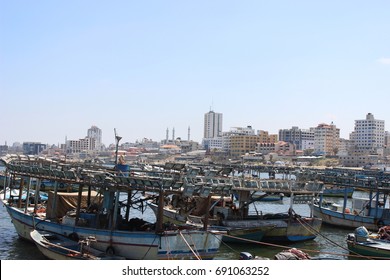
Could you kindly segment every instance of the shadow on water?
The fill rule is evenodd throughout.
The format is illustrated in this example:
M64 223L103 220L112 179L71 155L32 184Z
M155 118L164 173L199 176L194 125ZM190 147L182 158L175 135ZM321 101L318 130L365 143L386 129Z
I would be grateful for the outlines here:
M28 241L22 239L18 237L16 237L13 244L12 244L10 249L8 252L8 258L6 259L16 260L14 259L23 260L47 260L47 259L37 248L34 244Z
M1 242L0 251L0 259L5 260L46 260L45 256L39 251L33 243L27 241L20 238L17 234L12 223L4 206L0 206L0 238Z

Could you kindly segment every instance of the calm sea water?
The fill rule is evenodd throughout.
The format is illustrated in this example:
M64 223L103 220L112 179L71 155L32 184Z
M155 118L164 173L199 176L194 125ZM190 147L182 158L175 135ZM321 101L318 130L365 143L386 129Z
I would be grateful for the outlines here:
M278 245L264 244L222 244L220 248L220 252L215 259L238 259L240 252L246 251L254 255L271 259L276 254L286 248L280 246L293 247L308 250L309 254L314 257L328 258L347 259L346 240L346 235L352 230L340 229L323 225L321 231L321 235L314 240L300 243ZM5 208L2 204L0 207L0 259L5 260L40 260L46 259L44 257L33 244L19 238ZM258 210L264 213L281 212L286 212L289 206L289 199L287 198L280 202L259 203L257 206ZM151 222L155 220L153 212L149 209L145 209L147 210L142 214L133 213L133 216L137 216ZM294 210L301 215L308 215L310 209L308 205L294 205Z

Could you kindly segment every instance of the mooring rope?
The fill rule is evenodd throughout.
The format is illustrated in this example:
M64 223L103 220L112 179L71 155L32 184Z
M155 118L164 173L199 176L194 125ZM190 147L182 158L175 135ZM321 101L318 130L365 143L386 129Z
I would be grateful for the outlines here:
M194 255L198 260L201 260L200 256L195 253L195 252L191 247L187 241L182 233L182 231L179 231L180 235L183 239L185 243L189 248Z
M344 247L333 241L327 237L323 235L320 231L318 231L312 227L308 222L303 219L299 218L297 218L297 220L304 228L310 232L311 232L320 236L330 243L348 252L350 252L350 250L348 248ZM352 252L354 253L360 257L364 258L371 259L371 257L358 254L359 253ZM341 254L339 255L346 256L352 256L354 255L346 254ZM337 253L333 253L331 254L338 255ZM329 253L324 253L327 254Z
M167 257L169 261L170 257L172 258L170 259L173 259L171 252L172 252L170 247L170 243L168 237L169 236L165 236L165 241L167 248Z
M188 233L189 237L190 235L191 240L194 245L195 250L196 254L200 256L199 251L198 251L195 243L191 234L192 233Z
M155 235L154 239L148 249L144 255L141 259L141 260L145 259L145 258L151 249L153 244L154 244L155 241L157 237L157 235Z
M319 231L312 227L306 220L301 218L297 218L297 220L305 229L313 234L319 235L329 242L338 247L339 247L344 250L349 251L348 248L342 246L333 241L325 236Z
M236 253L240 253L240 251L238 251L233 248L229 245L228 246L227 242L223 241L222 235L218 236L216 235L218 234L215 234L215 238L221 241L221 243L222 243L232 251ZM214 233L216 232L212 232L210 233ZM228 234L227 236L229 236Z

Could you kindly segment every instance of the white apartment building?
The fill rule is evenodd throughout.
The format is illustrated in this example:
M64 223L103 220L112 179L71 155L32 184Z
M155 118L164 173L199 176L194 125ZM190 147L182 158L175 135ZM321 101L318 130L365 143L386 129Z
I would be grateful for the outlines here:
M87 138L91 138L95 139L95 146L97 150L101 150L102 144L102 130L100 129L96 126L92 126L87 132Z
M388 131L386 131L385 134L385 141L384 145L387 147L389 147L390 145L390 132Z
M354 146L355 150L364 154L380 153L385 145L385 121L375 119L373 114L369 113L366 115L366 119L360 120L355 120L355 126L354 130L350 135L350 139L354 142Z
M67 153L80 153L84 151L91 151L96 149L95 143L95 139L93 138L85 137L87 138L76 140L68 140L66 141L66 145Z
M89 151L94 151L101 150L103 145L102 144L102 130L95 126L92 126L91 128L87 130L87 135L85 138L77 140L65 140L66 152L67 153L79 153Z
M313 128L314 132L314 154L319 155L333 155L337 154L339 148L340 138L340 129L335 126L332 121L331 125L325 124L319 124L317 127Z
M230 131L229 132L232 136L232 134L241 135L255 135L255 129L252 129L251 125L246 127L231 127Z
M202 138L215 138L221 136L222 136L222 113L215 113L214 111L210 111L204 115L204 137Z
M299 149L303 151L308 150L314 150L314 136L313 139L309 140L302 140L301 143L301 149Z
M202 146L207 150L215 150L222 151L224 148L224 142L228 139L225 137L216 137L214 138L203 138L202 142Z

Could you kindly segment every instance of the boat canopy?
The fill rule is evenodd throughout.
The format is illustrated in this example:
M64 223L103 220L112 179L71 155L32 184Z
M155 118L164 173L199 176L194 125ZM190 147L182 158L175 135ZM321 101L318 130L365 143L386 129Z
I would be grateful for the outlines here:
M58 192L55 201L54 198L54 192L50 191L49 194L48 204L46 210L46 216L48 219L59 218L65 216L67 212L73 210L77 208L78 194L77 192L70 193L64 192ZM103 200L103 196L97 194L99 193L95 191L91 191L90 195L91 203L93 204L100 205ZM81 208L88 208L88 191L82 192L81 201ZM54 211L53 208L54 204L56 204Z

